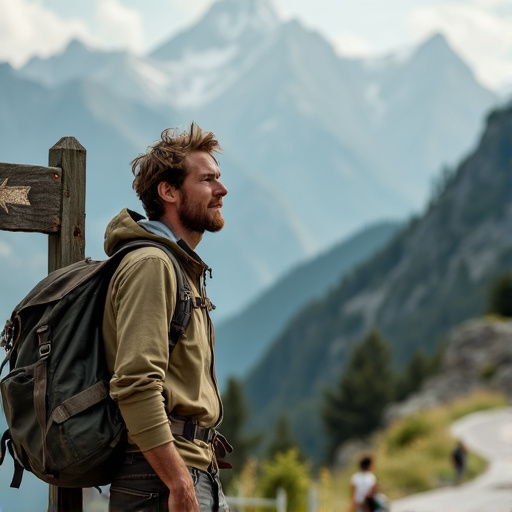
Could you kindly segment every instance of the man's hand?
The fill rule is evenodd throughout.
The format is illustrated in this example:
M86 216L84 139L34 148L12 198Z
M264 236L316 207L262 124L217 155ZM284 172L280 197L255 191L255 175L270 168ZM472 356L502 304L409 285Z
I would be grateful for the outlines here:
M190 474L185 467L186 473L185 478L181 478L177 474L169 484L170 493L168 503L169 512L199 512L199 508L192 480Z
M191 475L183 460L177 451L173 442L171 442L144 452L143 453L146 458L160 478L169 489L170 493L168 503L169 512L199 512L199 508Z

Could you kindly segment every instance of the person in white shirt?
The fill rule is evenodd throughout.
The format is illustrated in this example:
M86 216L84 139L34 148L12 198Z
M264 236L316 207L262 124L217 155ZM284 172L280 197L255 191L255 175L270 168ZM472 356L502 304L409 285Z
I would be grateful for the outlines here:
M368 456L364 456L360 461L360 471L351 476L351 491L352 503L354 512L368 512L370 509L367 503L367 498L374 495L377 481L375 476L371 471L373 463L372 458Z

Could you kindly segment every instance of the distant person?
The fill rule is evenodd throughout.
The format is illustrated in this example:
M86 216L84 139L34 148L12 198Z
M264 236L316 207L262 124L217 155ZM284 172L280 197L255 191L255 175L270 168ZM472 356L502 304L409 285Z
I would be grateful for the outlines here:
M373 510L371 502L376 489L377 480L372 471L373 462L371 456L364 456L359 462L360 471L351 476L351 489L352 507L354 512L370 512Z
M464 445L461 441L458 441L456 447L452 453L452 462L454 467L455 473L455 483L458 484L462 482L466 469L467 451Z

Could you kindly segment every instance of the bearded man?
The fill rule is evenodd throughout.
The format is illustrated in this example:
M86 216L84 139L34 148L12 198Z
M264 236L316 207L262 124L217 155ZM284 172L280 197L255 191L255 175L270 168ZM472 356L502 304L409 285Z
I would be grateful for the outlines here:
M110 394L117 401L128 431L128 444L123 466L112 482L110 494L111 512L148 511L205 512L228 509L218 476L219 464L214 450L218 434L216 430L222 420L222 405L214 368L214 332L208 312L211 304L205 293L205 280L208 267L194 252L205 231L216 232L223 228L222 204L228 189L221 183L218 162L212 154L221 150L213 133L204 131L193 122L189 131L182 133L169 129L162 132L160 140L132 162L133 187L145 210L148 219L125 209L110 222L105 235L105 250L109 256L125 243L134 240L149 240L164 244L176 258L190 285L194 301L190 320L184 334L170 353L168 334L177 299L177 273L167 254L158 247L139 247L124 256L109 285L103 321L103 329L107 359L111 373Z

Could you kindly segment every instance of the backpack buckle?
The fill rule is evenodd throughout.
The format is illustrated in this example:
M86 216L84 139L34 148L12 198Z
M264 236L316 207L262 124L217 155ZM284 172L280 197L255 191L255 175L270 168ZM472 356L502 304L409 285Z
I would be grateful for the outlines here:
M39 357L40 359L48 357L51 352L50 329L48 325L42 325L36 331L38 336L39 344Z
M45 358L49 356L51 352L51 343L49 342L48 342L41 344L39 347L39 358Z

